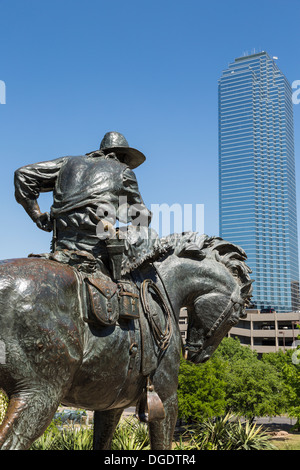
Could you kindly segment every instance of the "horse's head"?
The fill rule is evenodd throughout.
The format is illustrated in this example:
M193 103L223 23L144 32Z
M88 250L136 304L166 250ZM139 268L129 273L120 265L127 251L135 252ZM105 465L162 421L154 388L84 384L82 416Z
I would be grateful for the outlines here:
M247 256L243 249L218 237L210 237L192 232L173 234L162 239L155 235L130 244L127 248L127 262L124 268L124 273L137 268L145 263L144 268L146 274L148 263L152 267L153 261L159 260L159 267L158 271L163 279L163 284L168 293L174 312L185 306L188 311L188 334L186 346L186 354L188 359L196 363L207 360L230 329L234 325L244 316L244 309L250 300L252 291L252 282L249 275L251 271L245 263ZM184 264L179 258L185 258Z
M246 255L241 248L216 237L204 237L200 242L187 244L183 250L177 255L191 257L200 259L201 270L205 272L205 289L191 297L188 307L188 329L186 347L186 358L196 363L204 362L210 357L229 330L245 316L245 308L250 301L252 290L252 281L249 275L251 271L245 263Z

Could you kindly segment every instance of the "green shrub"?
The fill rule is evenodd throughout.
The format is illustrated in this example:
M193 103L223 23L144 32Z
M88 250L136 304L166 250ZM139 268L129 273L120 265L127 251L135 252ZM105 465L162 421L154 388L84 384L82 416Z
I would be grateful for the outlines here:
M112 450L146 450L150 449L150 443L148 433L148 429L146 425L140 422L135 418L130 418L123 420L121 420L117 427L113 438L112 445Z
M72 426L63 428L56 426L62 424L58 421L53 420L51 424L42 436L33 443L30 449L33 450L92 450L93 446L93 430L89 428ZM148 431L147 426L133 418L130 418L120 421L115 432L112 443L112 450L146 450L150 448L149 443Z
M57 428L55 424L51 424L50 426L41 437L34 442L29 450L92 450L93 446L93 431L88 428L78 428L74 426L62 429Z
M277 449L269 442L269 436L263 431L262 427L251 423L247 420L243 422L239 419L229 414L215 419L207 419L200 423L188 429L185 438L181 438L176 447L177 449L192 450L272 450Z
M55 429L50 429L52 430L47 430L44 434L31 445L30 450L58 450L58 443L59 439Z
M251 424L248 420L244 421L229 414L215 419L207 419L200 423L187 428L186 433L179 438L174 450L268 450L277 449L270 442L268 434L264 432L262 427L255 424ZM31 446L31 450L92 450L93 446L93 429L84 427L79 428L74 426L59 429L56 422L52 422L50 426L40 438ZM150 445L147 426L133 418L120 420L115 432L112 443L112 450L150 450Z
M60 432L58 434L56 438L56 450L93 450L93 431L88 428L79 428L73 427L69 429L64 429Z

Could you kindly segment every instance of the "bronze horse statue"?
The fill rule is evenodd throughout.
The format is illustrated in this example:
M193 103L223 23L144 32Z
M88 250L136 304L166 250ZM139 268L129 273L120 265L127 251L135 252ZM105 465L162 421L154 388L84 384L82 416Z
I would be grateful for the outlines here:
M46 259L32 258L5 260L0 263L0 341L5 347L5 360L0 366L0 386L9 398L7 413L0 427L0 450L27 450L35 440L40 437L51 421L60 404L94 410L94 449L110 449L114 431L124 409L137 404L146 385L146 377L151 371L151 380L164 406L164 418L149 422L151 449L162 450L171 449L172 439L177 417L177 387L182 341L178 323L181 308L186 307L188 311L188 334L185 350L188 360L199 363L207 360L230 329L244 314L244 308L251 296L250 270L245 263L246 255L242 249L219 238L189 233L166 237L141 265L132 265L129 274L140 288L144 279L151 279L159 289L172 314L169 320L167 348L162 352L149 336L151 329L141 310L142 323L137 320L118 322L114 325L103 327L84 321L84 305L81 294L81 284L76 268ZM165 317L161 321L163 327L166 322Z

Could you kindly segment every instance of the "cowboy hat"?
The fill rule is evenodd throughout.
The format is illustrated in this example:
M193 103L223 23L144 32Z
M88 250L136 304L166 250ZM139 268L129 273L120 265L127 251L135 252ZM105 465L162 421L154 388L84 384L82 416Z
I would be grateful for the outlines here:
M109 132L104 135L100 145L100 150L106 154L110 152L121 153L125 156L125 162L129 167L130 169L134 169L143 163L146 159L145 155L139 151L135 149L130 147L127 141L123 135L118 132Z

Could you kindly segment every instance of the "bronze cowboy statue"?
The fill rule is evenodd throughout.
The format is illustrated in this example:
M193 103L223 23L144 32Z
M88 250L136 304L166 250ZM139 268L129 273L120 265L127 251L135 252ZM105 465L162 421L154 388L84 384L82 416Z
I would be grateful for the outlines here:
M15 172L15 197L40 229L54 233L49 253L31 254L27 258L0 260L0 345L2 353L0 363L0 387L9 397L9 405L4 419L0 426L0 450L26 450L47 428L60 404L94 411L94 432L93 449L98 450L110 449L114 432L124 409L135 405L137 418L148 423L151 450L171 450L178 409L177 394L179 365L182 350L186 359L196 363L207 361L231 327L244 317L244 308L250 301L252 289L249 269L245 262L246 254L243 249L218 237L210 237L192 232L174 234L161 238L150 228L151 214L143 202L133 170L146 159L141 152L130 147L124 136L114 131L104 135L100 149L82 156L69 156L25 166ZM41 192L53 191L53 204L49 213L42 213L37 202ZM187 337L184 346L179 326L182 307L188 311Z
M69 157L64 157L49 161L24 166L15 172L15 196L17 200L40 229L54 232L52 246L53 251L67 250L88 252L96 258L98 265L109 269L113 263L113 259L109 263L109 252L105 239L105 227L111 224L110 216L118 220L120 216L120 201L125 201L125 207L121 214L122 222L134 222L141 219L149 225L151 218L151 214L145 206L139 191L137 180L133 170L145 161L145 156L140 151L129 147L128 143L124 136L117 132L109 132L104 136L99 149L83 156ZM37 200L41 192L53 191L53 203L50 213L41 213ZM105 220L102 237L98 235L96 229L101 220ZM136 210L130 212L130 206L134 206Z
M89 305L89 311L83 319L89 323L98 323L103 326L112 326L120 319L130 321L139 318L139 295L136 286L128 276L122 276L122 267L125 249L125 232L115 229L113 225L116 220L131 224L138 229L147 227L150 223L152 215L145 205L140 194L135 174L132 170L142 164L146 159L143 153L129 146L124 136L118 132L109 132L104 135L99 149L82 156L71 156L25 166L15 171L15 197L38 227L45 231L53 231L52 254L30 255L32 257L41 257L71 265L80 271L82 283L86 286L85 300ZM50 213L41 213L37 200L41 192L53 191L53 203ZM152 414L164 416L163 409L148 376L148 396L151 391ZM141 403L140 419L144 418L148 397L145 404ZM136 347L132 340L131 351Z

